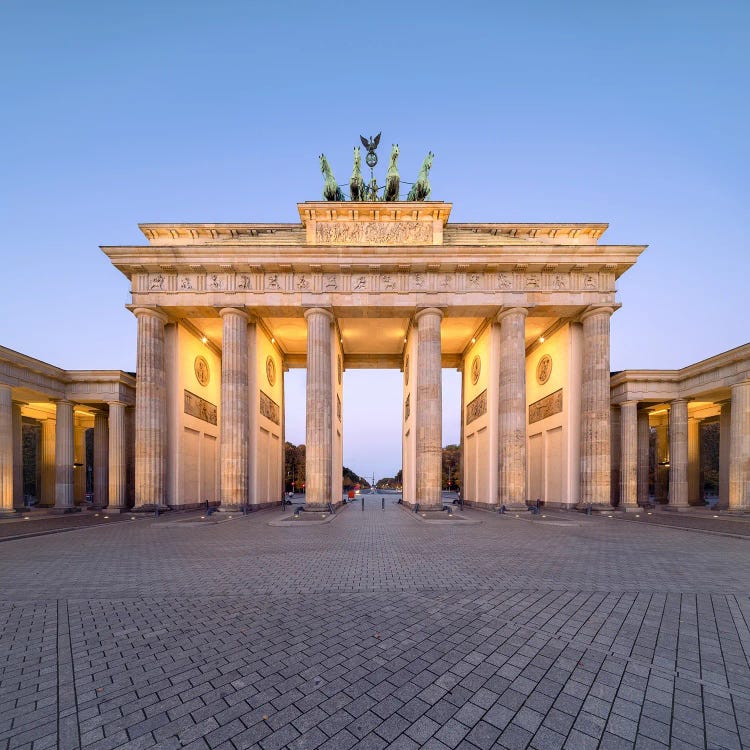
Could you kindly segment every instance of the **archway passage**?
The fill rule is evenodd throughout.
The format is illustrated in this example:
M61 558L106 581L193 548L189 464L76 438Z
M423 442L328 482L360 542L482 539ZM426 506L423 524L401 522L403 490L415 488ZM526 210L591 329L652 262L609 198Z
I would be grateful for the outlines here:
M306 489L309 508L321 508L341 496L343 371L356 368L395 367L403 372L402 411L404 501L429 508L441 505L441 369L455 367L463 373L461 440L465 450L461 483L467 502L490 506L522 507L529 498L529 484L542 476L542 491L561 505L610 506L609 319L615 307L615 279L633 264L644 247L599 245L603 224L448 224L451 204L438 202L376 203L298 203L300 224L142 224L148 247L104 247L109 259L132 281L132 310L138 319L138 389L136 419L136 505L188 507L197 501L195 487L211 487L210 476L218 476L218 501L223 509L279 503L283 492L284 369L306 367Z

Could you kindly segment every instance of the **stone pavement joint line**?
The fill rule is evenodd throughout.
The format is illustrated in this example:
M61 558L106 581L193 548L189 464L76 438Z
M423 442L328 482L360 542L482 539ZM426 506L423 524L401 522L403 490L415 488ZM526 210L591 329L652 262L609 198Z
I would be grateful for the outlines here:
M148 520L18 541L0 546L0 563L8 573L0 582L0 749L214 748L223 750L293 748L414 748L474 750L528 748L750 748L750 575L746 540L578 516L573 523L522 523L492 514L464 511L482 524L464 527L416 524L392 504L382 513L378 498L362 511L343 510L336 524L301 529L267 526L277 513L263 512L206 528Z

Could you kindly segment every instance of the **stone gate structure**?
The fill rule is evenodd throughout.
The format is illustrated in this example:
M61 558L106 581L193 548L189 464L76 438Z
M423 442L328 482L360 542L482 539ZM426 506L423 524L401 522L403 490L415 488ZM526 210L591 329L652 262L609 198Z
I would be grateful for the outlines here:
M634 263L644 247L599 244L606 224L449 224L451 204L438 202L408 203L305 202L298 205L300 224L141 224L148 246L103 247L110 260L132 283L132 310L138 321L137 394L135 412L136 507L184 507L219 498L223 509L274 504L281 499L284 401L282 372L291 367L307 367L307 507L318 508L341 499L343 371L348 368L400 368L403 372L403 452L404 502L424 508L441 508L441 367L457 367L463 374L462 404L463 488L465 501L479 506L517 508L539 495L552 504L610 506L610 406L609 351L610 317L617 308L614 282Z
M605 224L449 224L450 204L438 202L312 202L299 204L298 224L142 224L148 245L102 249L132 283L132 311L137 319L137 372L64 370L0 346L0 514L24 509L23 435L35 442L35 500L61 512L84 506L109 509L191 508L210 502L228 510L277 504L283 495L284 370L307 367L307 506L313 510L341 500L344 395L342 374L346 368L399 368L403 373L402 432L404 503L430 509L441 507L441 368L454 367L462 372L462 491L466 502L477 507L518 509L537 498L552 506L636 509L652 500L676 511L703 504L700 447L701 427L716 421L720 427L719 509L750 511L750 343L679 370L609 371L609 321L616 310L615 280L635 263L644 247L600 245ZM93 429L93 460L87 463L84 434ZM86 471L93 492L86 498Z

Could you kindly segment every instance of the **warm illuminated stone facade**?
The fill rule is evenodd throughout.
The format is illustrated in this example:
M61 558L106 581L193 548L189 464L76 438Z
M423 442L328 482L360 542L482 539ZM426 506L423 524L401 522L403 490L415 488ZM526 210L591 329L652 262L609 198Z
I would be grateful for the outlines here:
M708 390L731 436L723 439L726 505L740 509L748 506L748 372L739 366L715 388L688 375L622 373L609 380L610 318L617 308L615 280L635 263L644 247L598 244L606 224L449 224L450 203L308 203L299 204L300 224L142 224L148 245L102 248L115 267L129 277L138 332L137 381L123 373L79 377L100 389L98 399L44 363L26 362L26 374L50 368L49 382L28 383L9 366L0 371L0 484L5 509L18 503L18 422L36 403L56 419L57 429L42 429L43 500L64 509L81 498L69 457L78 463L77 423L96 424L94 472L95 500L112 508L194 507L209 502L229 510L278 504L282 495L284 401L283 374L288 368L307 367L307 506L316 509L340 501L343 448L343 370L355 368L397 368L403 371L403 487L405 504L429 508L441 507L441 367L457 367L462 373L462 491L465 502L484 508L520 508L537 499L561 507L609 508L613 499L628 509L646 501L648 420L656 427L659 456L672 455L670 505L683 508L696 498L690 462L696 395ZM670 401L670 449L664 443L664 401ZM103 393L115 380L121 391Z

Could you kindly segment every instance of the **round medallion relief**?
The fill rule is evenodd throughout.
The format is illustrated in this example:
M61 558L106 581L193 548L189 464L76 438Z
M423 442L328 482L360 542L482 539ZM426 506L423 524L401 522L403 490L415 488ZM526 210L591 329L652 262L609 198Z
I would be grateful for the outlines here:
M210 380L210 369L207 361L202 355L197 355L194 361L194 371L196 378L200 385L207 386Z
M540 359L537 365L536 374L537 381L540 385L544 385L549 380L552 369L552 358L548 355L544 355Z
M409 359L409 355L407 355L405 359L404 367L404 371L405 385L408 385L409 381L410 364Z
M478 355L473 358L471 366L471 380L473 385L477 385L481 371L481 360Z
M266 362L266 373L269 385L274 386L276 381L276 367L274 359L270 356L268 356Z
M342 360L340 354L337 359L337 374L338 384L341 385L342 381Z

